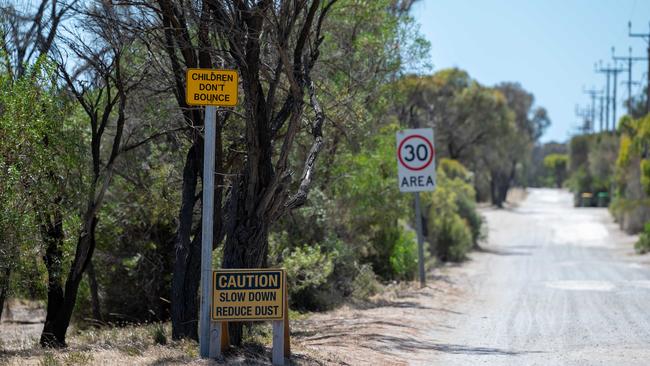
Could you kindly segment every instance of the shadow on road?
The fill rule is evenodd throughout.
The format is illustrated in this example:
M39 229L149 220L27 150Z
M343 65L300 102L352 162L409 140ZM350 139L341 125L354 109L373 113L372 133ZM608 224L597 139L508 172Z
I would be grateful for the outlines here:
M384 334L374 333L363 335L363 341L360 347L371 349L380 353L395 354L408 354L409 352L424 351L434 351L452 354L479 355L514 356L537 353L544 353L541 351L516 351L497 348L465 345L428 342L413 338L396 337ZM328 335L309 339L309 344L317 346L335 346L337 337L335 333Z
M493 249L481 247L475 250L478 251L476 252L491 254L501 256L528 256L532 253L524 251L506 250Z

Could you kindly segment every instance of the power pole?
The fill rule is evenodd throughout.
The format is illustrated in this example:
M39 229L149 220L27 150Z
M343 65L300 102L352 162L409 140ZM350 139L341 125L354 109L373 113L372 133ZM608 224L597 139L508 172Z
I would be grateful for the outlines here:
M606 74L606 95L605 99L606 105L606 130L610 130L609 117L609 108L610 100L613 100L613 113L612 130L614 130L616 126L616 98L617 90L616 85L617 81L617 74L625 70L615 67L611 67L609 63L606 67L602 68L602 60L597 65L595 72L597 72ZM610 97L610 76L614 75L613 97Z
M578 104L575 107L575 112L576 116L581 118L583 122L580 128L583 134L593 133L593 120L591 120L591 110L588 108L581 108Z
M603 127L604 118L603 114L604 110L603 108L604 106L604 97L601 89L601 93L599 97L599 112L600 130L602 133L604 125Z
M647 50L648 54L647 58L648 62L647 85L646 88L646 114L650 112L650 30L647 34L637 33L632 33L632 25L630 20L628 23L629 37L637 38L641 38L645 40L647 44Z
M629 47L629 55L626 57L615 56L615 47L612 47L612 58L615 62L618 61L627 61L627 69L626 69L628 76L626 84L627 84L627 100L626 107L629 115L632 101L632 86L634 83L632 80L632 69L633 61L637 61L648 60L648 57L632 56L632 49L633 48Z
M595 131L596 111L596 97L600 95L602 92L602 90L597 90L593 88L585 90L583 86L583 93L587 94L591 97L590 116L592 127ZM600 130L602 133L602 108L601 106L600 125Z

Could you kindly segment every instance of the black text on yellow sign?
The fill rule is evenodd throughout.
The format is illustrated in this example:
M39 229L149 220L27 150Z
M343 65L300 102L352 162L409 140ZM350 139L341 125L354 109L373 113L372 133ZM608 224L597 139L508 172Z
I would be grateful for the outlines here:
M217 321L245 320L249 321L278 320L284 319L284 301L285 291L283 270L263 269L258 270L252 269L245 270L221 270L213 271L213 289L212 320Z
M236 106L238 102L238 73L234 70L200 69L188 69L186 77L186 101L188 105L203 106L211 105L212 106L222 106L229 107Z

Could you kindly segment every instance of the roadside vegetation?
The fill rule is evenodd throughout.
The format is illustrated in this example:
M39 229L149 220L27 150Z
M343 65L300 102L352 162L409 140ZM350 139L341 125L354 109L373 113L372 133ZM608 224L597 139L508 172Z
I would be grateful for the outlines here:
M377 294L387 282L413 280L417 269L417 246L413 226L413 196L398 192L394 132L404 128L433 127L436 141L437 191L422 194L427 263L459 262L485 238L484 220L477 208L479 201L502 207L512 186L561 185L567 173L566 151L548 150L561 155L539 154L538 140L551 122L544 109L534 104L534 96L514 81L486 87L460 69L433 70L429 61L429 46L408 14L412 0L267 2L237 10L218 5L195 8L195 2L85 2L44 0L40 2L9 1L0 5L0 313L9 297L39 302L46 311L44 329L39 337L8 353L0 350L0 358L27 357L33 348L44 365L93 363L93 347L112 348L130 356L170 348L170 361L183 362L196 357L202 176L203 113L184 104L184 77L187 67L236 68L240 75L240 106L218 111L214 260L218 267L282 267L287 269L291 309L318 312ZM640 172L650 172L644 161L645 122L630 121L620 139L628 157L610 171L600 161L611 156L588 148L597 143L618 151L618 140L605 135L597 142L586 141L580 153L572 146L567 168L578 191L604 189L634 163ZM231 324L231 341L236 345L268 342L259 327ZM643 173L639 194L647 195L650 173ZM633 186L622 189L616 208L626 203ZM138 333L128 347L112 339ZM73 345L68 354L46 350Z
M615 220L624 231L631 234L639 234L639 238L634 248L641 254L650 252L650 161L648 157L648 146L650 146L650 120L646 110L645 96L626 101L629 113L618 119L616 131L576 135L570 140L568 148L569 152L567 178L564 183L574 193L574 205L584 207L608 207Z

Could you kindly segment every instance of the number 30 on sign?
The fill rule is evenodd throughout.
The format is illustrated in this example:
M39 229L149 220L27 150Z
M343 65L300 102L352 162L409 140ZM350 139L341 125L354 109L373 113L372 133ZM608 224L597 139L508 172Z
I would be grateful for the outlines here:
M399 131L396 134L397 147L398 181L400 191L407 192L434 191L435 187L435 151L433 141L433 129L423 128L425 129L411 129Z

